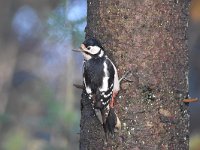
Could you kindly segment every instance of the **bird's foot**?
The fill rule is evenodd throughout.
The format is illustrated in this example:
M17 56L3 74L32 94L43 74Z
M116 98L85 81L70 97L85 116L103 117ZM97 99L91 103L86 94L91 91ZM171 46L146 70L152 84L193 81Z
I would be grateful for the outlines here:
M131 71L127 71L119 80L119 82L120 84L122 80L124 80L128 82L133 82L133 80L129 79L128 80L128 76L129 76L133 73Z

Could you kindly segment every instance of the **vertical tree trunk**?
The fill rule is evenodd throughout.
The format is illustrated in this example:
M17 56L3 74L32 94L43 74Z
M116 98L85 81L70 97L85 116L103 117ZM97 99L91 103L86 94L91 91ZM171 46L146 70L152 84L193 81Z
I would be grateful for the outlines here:
M187 110L187 106L181 102L186 96L188 91L187 86L188 56L186 41L187 17L188 1L168 0L127 0L123 1L115 0L88 0L88 13L86 33L87 37L96 37L101 41L108 54L114 61L118 69L119 75L123 75L126 70L131 70L133 83L123 83L118 97L118 105L114 106L118 109L118 113L122 122L122 129L120 133L116 135L116 139L108 144L107 148L120 149L132 149L169 150L188 150L188 134L189 116ZM94 114L83 92L82 99L82 107L80 145L80 150L89 149L103 149L103 142L104 136L103 129Z

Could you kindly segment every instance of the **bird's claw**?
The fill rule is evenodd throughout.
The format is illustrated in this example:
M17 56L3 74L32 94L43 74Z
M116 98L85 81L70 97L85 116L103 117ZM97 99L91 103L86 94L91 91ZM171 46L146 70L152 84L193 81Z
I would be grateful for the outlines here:
M132 75L132 72L130 70L128 71L119 79L119 83L123 80L127 81L128 82L132 82L134 81L127 78L131 73Z

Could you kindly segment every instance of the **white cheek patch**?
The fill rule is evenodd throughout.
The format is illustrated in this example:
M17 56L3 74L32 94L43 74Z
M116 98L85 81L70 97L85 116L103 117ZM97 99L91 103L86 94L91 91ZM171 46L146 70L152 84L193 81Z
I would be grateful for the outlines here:
M91 59L91 56L85 53L85 52L88 52L88 49L85 46L84 44L81 44L81 49L83 50L81 51L84 57L85 60L88 60ZM86 51L84 52L84 51Z
M100 47L96 46L90 46L91 48L90 53L92 54L96 54L101 50ZM89 51L88 50L88 52L89 52Z
M100 57L102 57L104 53L103 50L102 52L100 47L96 46L90 46L90 50L88 50L85 46L81 46L82 50L83 50L82 53L84 57L85 60L88 60L92 58L93 57L91 55L95 55L96 54L100 52L101 50L100 56L101 55ZM86 51L88 54L85 53ZM89 54L90 54L91 54L90 56Z
M91 56L86 54L87 53L82 52L83 55L85 60L88 60L92 58Z

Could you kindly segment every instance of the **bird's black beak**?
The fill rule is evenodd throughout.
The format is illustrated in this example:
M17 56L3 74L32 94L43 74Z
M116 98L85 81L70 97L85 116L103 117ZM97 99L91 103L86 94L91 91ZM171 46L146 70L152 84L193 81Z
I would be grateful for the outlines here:
M78 49L72 49L72 51L77 52L83 52L85 48L86 49L87 49L84 44L81 44L81 47Z
M72 51L77 52L81 52L81 49L72 49Z

